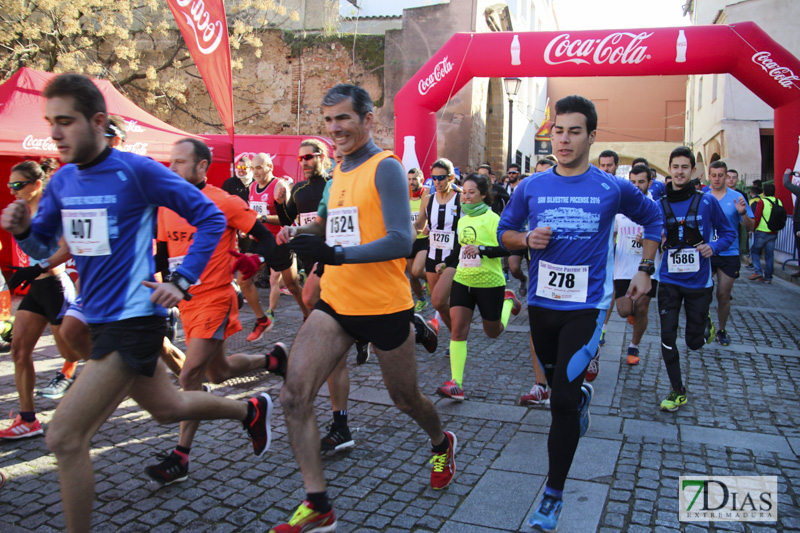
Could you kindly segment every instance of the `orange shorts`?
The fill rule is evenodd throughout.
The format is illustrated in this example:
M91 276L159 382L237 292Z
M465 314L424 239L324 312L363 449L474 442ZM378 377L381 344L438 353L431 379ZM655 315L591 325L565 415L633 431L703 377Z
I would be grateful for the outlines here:
M222 288L202 293L193 297L191 301L181 301L179 307L186 343L189 344L191 338L224 340L241 330L241 325L238 319L238 303L235 291L230 284Z

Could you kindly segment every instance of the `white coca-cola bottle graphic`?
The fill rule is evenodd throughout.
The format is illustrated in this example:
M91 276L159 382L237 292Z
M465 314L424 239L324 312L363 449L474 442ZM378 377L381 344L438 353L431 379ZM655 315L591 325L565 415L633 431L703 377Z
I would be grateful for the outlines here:
M511 57L511 65L521 65L521 48L518 36L516 33L513 37L510 49Z
M680 30L678 38L676 44L676 62L681 63L686 62L686 57L688 45L687 39L685 35L684 30Z
M414 168L420 168L420 164L416 153L415 136L404 136L404 145L402 157L402 163L407 173Z

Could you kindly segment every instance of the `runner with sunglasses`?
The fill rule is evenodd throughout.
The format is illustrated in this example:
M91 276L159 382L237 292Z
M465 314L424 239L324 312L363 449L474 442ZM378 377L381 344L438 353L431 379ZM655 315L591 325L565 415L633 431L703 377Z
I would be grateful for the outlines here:
M11 426L0 432L0 439L18 439L32 437L43 433L34 408L35 373L33 355L36 344L49 324L60 354L70 363L66 371L70 374L62 393L72 384L72 376L79 357L62 338L60 327L64 313L75 297L75 287L61 266L50 268L47 261L39 262L30 257L30 265L38 268L39 274L32 282L15 315L14 334L11 343L11 354L14 365L15 381L20 403L20 411ZM33 216L36 212L45 187L45 175L37 161L25 161L14 166L9 177L8 186L15 199L24 201ZM8 281L11 288L15 288L14 276Z
M292 187L291 193L287 196L285 188L276 188L274 200L274 208L282 226L296 225L300 226L308 224L316 219L317 211L326 185L329 179L326 169L329 159L327 146L321 141L317 139L305 139L300 144L298 152L298 158L305 180L297 183ZM310 274L314 263L311 258L299 257L299 267L305 271L306 277Z
M429 235L429 248L425 268L432 303L437 313L430 322L437 335L440 327L439 317L451 330L450 303L450 289L456 268L447 267L437 273L436 266L445 262L452 253L456 242L455 232L461 213L461 196L452 187L455 172L452 162L445 158L440 158L431 166L431 177L434 181L436 192L423 199L417 219L414 225L415 229Z

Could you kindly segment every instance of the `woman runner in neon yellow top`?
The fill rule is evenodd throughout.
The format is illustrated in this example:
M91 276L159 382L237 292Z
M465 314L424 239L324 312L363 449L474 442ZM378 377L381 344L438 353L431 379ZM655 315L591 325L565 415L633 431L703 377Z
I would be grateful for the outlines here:
M467 339L476 303L482 316L484 330L488 337L495 338L503 332L512 313L517 316L521 308L521 303L515 299L513 291L505 290L505 280L500 259L510 253L499 245L496 237L499 218L491 209L492 201L487 177L470 173L463 181L462 206L462 217L458 220L456 246L446 263L440 264L437 269L458 264L450 295L450 313L452 324L450 350L450 357L452 378L436 390L439 395L461 401L464 397L462 386L467 353Z

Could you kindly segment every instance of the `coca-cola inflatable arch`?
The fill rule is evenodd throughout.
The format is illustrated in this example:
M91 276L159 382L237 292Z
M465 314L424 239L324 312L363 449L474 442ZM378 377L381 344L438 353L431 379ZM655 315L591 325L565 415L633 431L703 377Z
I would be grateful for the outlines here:
M395 150L402 156L405 137L414 137L417 157L422 169L428 170L436 158L436 112L459 90L474 77L562 77L676 75L730 73L774 109L775 157L776 176L781 176L784 169L793 167L797 154L800 131L800 87L796 73L800 73L800 62L754 23L746 22L740 24L610 31L457 33L398 92L395 99ZM779 194L785 203L791 200L780 179L775 179Z

